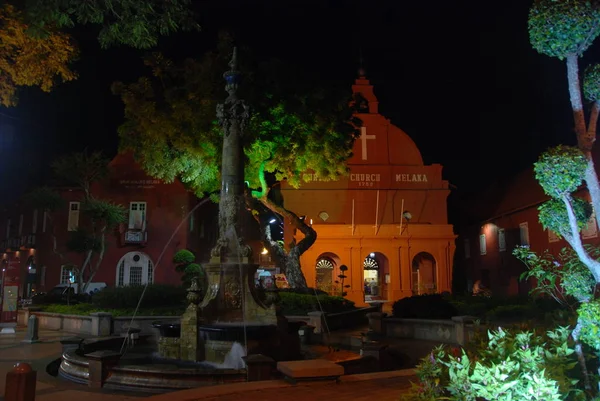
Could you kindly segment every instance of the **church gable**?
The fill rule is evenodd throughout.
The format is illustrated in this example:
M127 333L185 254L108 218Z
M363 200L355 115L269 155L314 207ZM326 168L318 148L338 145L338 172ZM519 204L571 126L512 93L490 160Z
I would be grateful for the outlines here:
M423 162L420 152L412 139L399 128L391 124L389 120L378 113L378 102L373 92L373 87L366 78L362 77L357 79L353 89L356 111L356 116L362 120L363 125L360 129L360 134L354 143L353 156L348 162L349 166L356 165L389 165L422 166Z

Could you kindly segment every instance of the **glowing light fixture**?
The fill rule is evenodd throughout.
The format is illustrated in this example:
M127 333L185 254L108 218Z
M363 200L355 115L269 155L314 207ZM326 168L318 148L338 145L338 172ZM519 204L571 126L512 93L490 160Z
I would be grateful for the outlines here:
M412 214L408 211L404 211L403 213L403 217L408 221L410 221L412 218Z
M261 254L266 255L264 254L268 254L268 250L265 248L264 247L261 253Z
M375 255L374 253L370 253L369 255L372 259L373 257L374 259Z
M276 222L276 219L274 218L270 220L269 223L271 223L271 224Z

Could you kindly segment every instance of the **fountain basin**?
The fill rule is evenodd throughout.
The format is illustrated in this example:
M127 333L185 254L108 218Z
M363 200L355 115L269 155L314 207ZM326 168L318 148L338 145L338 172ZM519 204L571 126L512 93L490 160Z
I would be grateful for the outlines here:
M150 344L142 344L124 353L115 366L109 366L103 387L111 389L153 393L161 393L169 391L221 384L246 381L246 369L230 369L216 368L208 364L165 359L158 356ZM64 351L57 374L63 378L81 384L89 384L90 374L90 359L84 355L95 349L116 349L115 345L122 343L112 340L100 341L86 345L86 349L82 351Z

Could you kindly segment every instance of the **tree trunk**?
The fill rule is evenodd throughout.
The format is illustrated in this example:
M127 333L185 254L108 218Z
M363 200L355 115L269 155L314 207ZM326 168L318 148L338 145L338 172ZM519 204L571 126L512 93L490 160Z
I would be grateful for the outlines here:
M87 284L84 285L84 277L87 266L91 264L91 260L93 255L93 250L88 250L87 253L86 257L79 270L78 279L77 285L78 293L81 294L84 292L87 287Z
M600 282L600 262L591 257L585 249L579 232L577 220L571 203L572 199L569 195L563 195L563 201L566 207L568 217L571 230L571 233L561 233L565 239L571 246L576 253L580 261L589 269L597 283Z
M316 231L306 224L294 213L282 206L276 204L265 196L258 200L270 210L283 216L287 219L306 236L296 244L291 244L290 249L287 255L285 266L286 277L291 288L307 288L308 286L301 268L300 259L301 255L313 245L317 237Z
M106 241L105 239L107 227L106 225L101 229L100 238L100 250L97 259L96 259L94 268L92 268L92 264L90 260L90 273L88 279L85 284L82 290L82 293L86 291L96 274L99 270L105 254L106 248Z
M591 391L592 386L591 385L589 374L586 363L585 356L583 352L582 345L579 339L579 334L581 330L581 322L578 320L577 324L572 332L572 336L575 342L575 347L574 349L583 375L584 387L587 391Z
M267 198L266 194L259 199L257 199L246 193L246 202L249 208L258 212L253 214L259 225L263 238L263 242L273 258L283 271L291 288L307 288L308 286L301 268L300 257L316 240L316 232L310 227L305 224L297 215L281 206L278 205ZM284 248L276 241L273 240L271 236L270 225L263 223L260 218L260 214L264 215L264 209L270 210L283 216L288 218L296 228L300 229L305 234L305 238L301 240L298 244L292 244L290 251L286 252Z
M578 147L587 155L590 153L594 142L588 138L583 107L583 103L581 93L581 88L579 76L578 62L578 58L577 54L569 54L566 59L567 69L568 89L569 91L571 104L574 117L574 128L577 138Z

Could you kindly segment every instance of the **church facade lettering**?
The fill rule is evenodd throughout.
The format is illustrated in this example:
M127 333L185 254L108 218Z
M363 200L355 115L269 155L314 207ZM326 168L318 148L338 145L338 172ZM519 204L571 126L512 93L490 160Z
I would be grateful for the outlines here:
M381 182L381 174L357 173L350 173L350 181L357 182L359 187L373 187L375 182Z
M425 174L396 174L395 177L395 181L398 182L428 182L427 175Z

